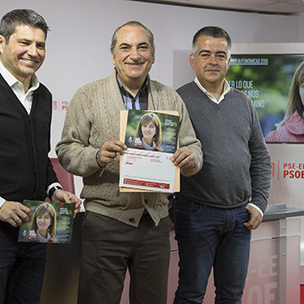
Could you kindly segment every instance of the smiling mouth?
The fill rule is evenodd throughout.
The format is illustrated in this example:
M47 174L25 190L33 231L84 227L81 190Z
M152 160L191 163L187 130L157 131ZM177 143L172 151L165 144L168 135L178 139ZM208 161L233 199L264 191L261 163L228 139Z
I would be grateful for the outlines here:
M136 66L139 66L144 64L144 62L126 62L127 66L128 65L134 66L132 65Z
M22 61L30 65L35 65L39 62L37 60L22 58L21 59Z

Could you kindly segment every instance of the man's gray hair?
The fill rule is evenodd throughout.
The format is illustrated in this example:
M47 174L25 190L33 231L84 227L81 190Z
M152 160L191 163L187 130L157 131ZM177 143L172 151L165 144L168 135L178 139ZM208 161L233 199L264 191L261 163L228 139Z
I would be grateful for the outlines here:
M110 49L113 55L115 56L115 48L117 41L117 35L119 30L123 27L129 25L137 26L141 27L146 30L148 37L149 42L151 46L153 56L155 55L155 51L154 36L152 32L145 26L141 23L137 21L130 21L126 23L117 28L114 32L112 37Z

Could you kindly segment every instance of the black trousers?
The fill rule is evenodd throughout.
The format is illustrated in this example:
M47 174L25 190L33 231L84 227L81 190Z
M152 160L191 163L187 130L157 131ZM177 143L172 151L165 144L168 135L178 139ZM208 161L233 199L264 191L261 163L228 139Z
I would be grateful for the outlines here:
M96 303L103 304L119 304L123 288L126 271L129 270L130 274L130 304L167 304L167 294L168 274L170 251L169 233L172 228L172 223L169 217L162 219L157 227L148 214L143 216L138 227L133 227L108 217L90 212L86 212L83 223L82 238L82 249L80 283L78 298L78 304Z

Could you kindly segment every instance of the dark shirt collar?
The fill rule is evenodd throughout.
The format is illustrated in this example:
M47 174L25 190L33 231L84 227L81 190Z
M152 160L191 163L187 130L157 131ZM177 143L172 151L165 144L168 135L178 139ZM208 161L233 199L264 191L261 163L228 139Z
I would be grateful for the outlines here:
M148 106L148 89L149 83L148 76L145 80L142 86L135 97L129 92L124 88L116 73L116 77L117 81L121 94L126 109L134 109L147 110Z
M118 77L117 73L116 72L116 77L118 85L122 94L130 96L131 98L135 98L139 95L144 94L148 92L147 90L148 86L148 78L147 76L142 86L135 97L133 97L133 95L125 89L123 85Z

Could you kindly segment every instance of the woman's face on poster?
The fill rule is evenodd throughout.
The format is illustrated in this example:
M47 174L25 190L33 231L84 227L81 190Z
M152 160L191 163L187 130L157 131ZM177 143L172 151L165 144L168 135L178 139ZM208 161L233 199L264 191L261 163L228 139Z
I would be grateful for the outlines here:
M299 94L301 98L303 106L304 104L304 82L300 84L299 90Z
M152 121L151 121L147 124L143 124L141 128L142 133L145 140L146 141L151 141L156 133L156 127Z
M36 221L38 229L38 231L44 231L46 232L51 224L51 217L50 215L47 211L42 215L37 216Z

